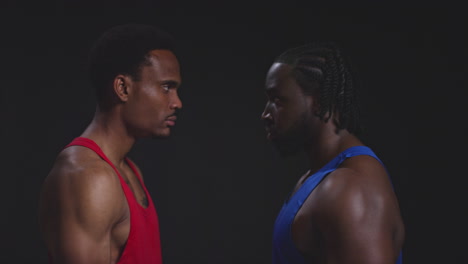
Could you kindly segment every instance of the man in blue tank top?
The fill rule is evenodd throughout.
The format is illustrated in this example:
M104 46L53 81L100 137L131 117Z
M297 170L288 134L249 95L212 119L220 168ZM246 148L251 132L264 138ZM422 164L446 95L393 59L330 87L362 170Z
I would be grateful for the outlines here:
M338 44L330 42L316 42L288 50L276 58L269 70L266 79L266 92L268 100L261 118L265 121L268 139L273 143L282 155L290 155L304 150L309 160L310 168L299 180L284 204L276 219L273 237L273 264L322 263L391 264L402 262L401 251L404 240L404 227L397 199L385 167L371 149L367 147L357 136L360 130L357 97L357 82L349 63Z

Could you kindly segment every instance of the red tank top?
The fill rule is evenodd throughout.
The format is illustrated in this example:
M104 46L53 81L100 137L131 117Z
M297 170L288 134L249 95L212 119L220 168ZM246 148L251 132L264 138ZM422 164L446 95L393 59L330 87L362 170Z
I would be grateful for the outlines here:
M77 137L69 144L64 148L77 145L86 147L92 150L111 166L118 176L130 210L130 230L127 242L119 260L117 264L162 264L162 259L160 241L159 224L157 214L152 200L134 164L127 158L124 159L138 178L149 202L147 208L143 208L136 200L131 190L122 177L119 172L109 159L105 155L97 144L93 141L87 138L81 137Z

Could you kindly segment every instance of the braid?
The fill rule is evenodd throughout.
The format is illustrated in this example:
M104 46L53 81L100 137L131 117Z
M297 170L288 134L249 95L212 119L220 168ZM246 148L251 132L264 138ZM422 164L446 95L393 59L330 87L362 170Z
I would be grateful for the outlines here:
M351 65L344 55L342 50L337 43L331 42L316 42L288 50L276 58L275 62L285 63L293 67L293 75L297 82L301 87L306 95L312 95L318 97L319 108L316 114L326 122L332 117L338 129L346 129L350 132L356 134L360 132L359 117L359 110L355 78L351 73Z
M349 92L347 88L346 90L345 88L347 84L346 79L346 69L345 69L343 60L338 50L335 57L336 62L339 66L339 72L337 75L337 79L338 77L340 81L340 85L336 90L336 94L337 102L335 106L336 110L336 112L344 114L343 119L342 117L343 122L338 122L340 121L335 118L335 122L339 129L340 128L345 128L342 126L345 126L347 121L348 114L346 111L347 105L349 102L349 97L348 99L345 93L345 90Z
M324 118L325 121L328 121L332 114L333 110L331 102L332 102L334 96L333 91L337 85L337 80L332 76L335 76L337 71L335 63L327 63L325 66L325 75L326 73L325 80L326 82L320 86L325 88L318 92L319 98L319 103L320 107L319 114L320 117ZM330 54L326 54L326 58L325 58L327 62L329 61L328 56L329 58ZM328 113L328 117L324 116Z

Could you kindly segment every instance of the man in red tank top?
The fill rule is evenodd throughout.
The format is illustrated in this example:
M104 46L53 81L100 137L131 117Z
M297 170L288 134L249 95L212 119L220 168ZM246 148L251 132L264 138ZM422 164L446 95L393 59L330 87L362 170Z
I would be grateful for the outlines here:
M138 167L130 160L126 156L138 138L149 137L166 137L170 135L171 127L175 125L177 110L183 106L177 92L181 82L178 61L174 53L173 39L166 33L150 25L129 24L112 27L99 38L90 53L89 68L91 82L95 88L97 97L97 108L93 119L86 129L60 152L43 185L40 202L40 226L48 251L50 262L63 264L72 263L92 264L96 263L116 263L149 264L162 262L157 214Z

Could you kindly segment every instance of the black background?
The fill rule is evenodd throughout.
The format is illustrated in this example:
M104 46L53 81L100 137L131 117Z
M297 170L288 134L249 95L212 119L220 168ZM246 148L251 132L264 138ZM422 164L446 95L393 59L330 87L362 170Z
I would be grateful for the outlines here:
M166 140L139 140L129 155L140 165L159 214L164 262L170 264L197 263L270 263L273 222L283 200L307 165L302 155L282 160L267 142L260 117L265 101L263 89L265 75L274 57L288 48L318 39L340 40L345 44L363 80L361 96L365 133L362 138L383 160L391 174L399 200L406 228L404 263L466 263L467 212L464 162L466 158L466 99L463 92L466 88L467 22L462 6L442 1L433 4L372 1L356 3L273 1L258 2L220 1L216 3L135 1L130 4L119 1L94 3L79 1L57 2L24 2L6 1L1 9L1 118L2 162L0 263L47 263L46 249L38 231L37 206L40 187L61 148L82 132L93 116L95 104L94 96L86 77L86 55L92 43L105 29L118 24L133 22L155 24L176 37L183 83L179 93L184 105L172 137Z

